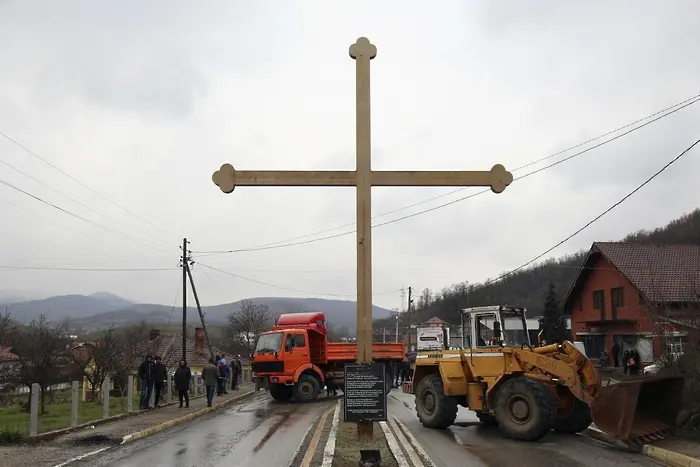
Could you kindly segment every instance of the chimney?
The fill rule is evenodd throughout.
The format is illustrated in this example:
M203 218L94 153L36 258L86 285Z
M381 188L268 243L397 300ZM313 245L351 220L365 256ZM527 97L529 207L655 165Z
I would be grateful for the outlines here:
M204 348L205 334L203 328L197 327L195 330L195 345L194 350L196 355L204 355Z
M153 341L154 340L158 339L160 336L160 330L158 329L151 329L150 332L149 336L149 340Z

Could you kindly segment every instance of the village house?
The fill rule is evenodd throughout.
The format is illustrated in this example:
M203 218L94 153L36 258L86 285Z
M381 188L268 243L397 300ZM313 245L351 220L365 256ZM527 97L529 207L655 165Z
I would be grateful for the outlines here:
M604 350L610 352L615 341L622 350L637 349L642 364L653 362L663 354L681 352L689 327L697 320L700 309L700 245L672 245L638 244L619 242L595 242L591 247L563 303L565 312L571 316L573 338L584 343L589 358L598 358Z
M21 366L19 357L13 353L9 347L0 347L0 390L4 389L8 387L13 387L18 382Z

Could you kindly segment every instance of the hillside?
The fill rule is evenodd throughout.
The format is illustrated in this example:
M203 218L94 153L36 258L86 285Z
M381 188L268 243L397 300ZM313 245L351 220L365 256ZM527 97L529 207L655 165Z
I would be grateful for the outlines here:
M8 306L13 318L20 323L27 323L45 313L51 322L62 322L68 319L70 328L89 332L107 327L111 325L120 326L146 320L154 326L163 326L180 322L182 315L182 308L155 304L135 304L127 300L107 292L100 292L89 296L77 295L56 296L45 299L14 303ZM275 314L309 311L322 311L333 326L344 327L354 330L356 326L356 306L355 301L331 300L312 298L260 297L251 299L255 303L268 305L271 313ZM239 308L240 302L204 307L206 323L214 325L225 324L230 313ZM190 307L187 311L188 322L194 327L201 321L195 307ZM390 311L376 306L373 310L374 319L381 319L390 316Z
M543 303L549 283L553 283L561 299L567 293L588 250L576 254L546 261L520 271L500 281L487 285L461 283L452 285L436 293L425 291L420 295L417 290L411 321L415 323L437 316L449 322L458 322L456 310L467 307L497 304L504 304L527 307L529 316L541 316ZM684 215L664 226L651 231L639 231L628 235L622 241L639 243L678 244L700 244L700 208L691 213ZM393 320L382 320L377 326L390 326L394 324Z

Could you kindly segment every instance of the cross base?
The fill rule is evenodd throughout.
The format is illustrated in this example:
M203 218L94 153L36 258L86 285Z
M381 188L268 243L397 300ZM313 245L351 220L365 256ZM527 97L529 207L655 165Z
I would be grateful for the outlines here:
M365 422L357 422L357 433L358 441L371 441L374 439L373 434L373 430L374 426L373 422L363 421Z

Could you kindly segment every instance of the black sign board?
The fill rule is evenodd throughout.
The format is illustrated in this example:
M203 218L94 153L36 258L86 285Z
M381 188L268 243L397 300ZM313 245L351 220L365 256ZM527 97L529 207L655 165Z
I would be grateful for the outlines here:
M374 422L387 421L387 409L386 370L384 363L370 363L366 364L345 364L344 414L344 422L353 422L370 421Z

